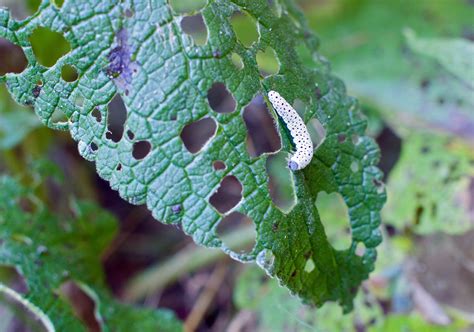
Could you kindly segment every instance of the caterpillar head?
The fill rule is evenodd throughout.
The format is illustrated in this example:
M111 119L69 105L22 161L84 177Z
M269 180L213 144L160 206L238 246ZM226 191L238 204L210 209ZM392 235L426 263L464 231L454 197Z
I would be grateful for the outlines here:
M290 170L295 171L299 169L300 168L298 164L299 163L294 162L296 161L291 160L288 162L288 166Z

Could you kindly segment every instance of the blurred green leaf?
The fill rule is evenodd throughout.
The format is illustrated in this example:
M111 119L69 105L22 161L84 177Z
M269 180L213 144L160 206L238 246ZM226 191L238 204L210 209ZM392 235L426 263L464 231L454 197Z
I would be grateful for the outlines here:
M38 118L30 108L18 105L17 103L12 100L4 86L0 85L0 150L5 150L13 148L18 144L33 130L41 125L41 123Z
M428 133L413 133L404 140L400 159L390 176L388 182L388 201L383 213L384 219L389 223L400 229L407 227L418 233L427 234L441 231L449 233L463 233L474 227L474 212L471 205L474 185L474 150L472 145L467 145L461 140Z
M440 130L463 137L468 141L474 139L474 94L471 87L451 74L452 66L447 69L440 65L439 61L413 53L408 46L403 33L406 28L412 29L425 39L458 39L462 37L471 38L473 29L474 6L467 1L462 0L444 1L417 0L387 1L370 0L358 1L349 0L337 1L333 0L320 3L304 2L312 27L323 38L322 51L331 61L334 71L345 80L350 94L356 95L363 103L378 110L386 121L402 135L411 130L420 128ZM455 49L451 44L436 56L438 60L448 53L456 53ZM463 55L470 43L457 41L456 45L463 44ZM462 61L466 63L470 60L472 65L472 57L465 57ZM472 84L472 69L469 75Z
M474 43L463 39L449 38L432 38L428 39L424 38L418 38L413 30L407 29L404 32L405 37L410 48L420 54L433 58L454 75L463 81L472 88L474 87Z
M103 331L181 331L181 326L172 313L165 310L154 310L133 308L115 301L106 287L100 258L101 254L116 234L117 224L114 217L94 204L83 202L74 203L72 207L73 217L67 218L51 215L31 193L12 178L3 176L0 181L0 265L15 267L24 278L28 289L26 294L14 294L41 318L45 326L51 325L48 331L87 331L82 323L73 313L72 307L62 298L58 298L61 286L69 280L83 286L95 303L96 317ZM0 289L1 293L13 291L6 288ZM31 205L30 212L21 207Z

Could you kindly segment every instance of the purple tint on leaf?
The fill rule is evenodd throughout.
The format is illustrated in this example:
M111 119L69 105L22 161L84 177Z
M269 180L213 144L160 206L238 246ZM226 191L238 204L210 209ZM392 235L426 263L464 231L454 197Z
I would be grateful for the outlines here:
M108 59L110 63L106 71L107 75L114 80L117 85L120 89L124 90L127 85L131 84L132 80L133 73L137 71L137 64L131 60L131 52L130 47L128 44L128 35L126 30L122 28L117 34L117 42L118 46L111 50L108 55Z

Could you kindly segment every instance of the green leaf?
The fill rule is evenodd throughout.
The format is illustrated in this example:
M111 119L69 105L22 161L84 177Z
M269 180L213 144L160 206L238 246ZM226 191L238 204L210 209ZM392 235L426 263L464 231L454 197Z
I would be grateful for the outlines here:
M307 302L320 305L329 300L338 301L349 310L357 287L373 268L376 256L375 247L381 242L379 212L386 198L378 168L379 152L375 142L365 135L366 123L362 118L356 101L346 95L344 84L331 75L328 62L317 54L318 41L309 31L303 16L290 1L280 1L280 11L273 11L265 0L210 1L201 12L208 29L208 44L197 47L180 27L181 15L172 11L166 0L104 1L67 1L60 9L43 0L39 14L21 23L14 21L6 11L0 11L0 35L23 47L30 65L22 74L4 76L11 93L20 103L32 103L41 120L50 127L70 130L83 157L95 163L98 174L132 204L146 204L156 219L166 223L177 224L199 244L220 248L237 260L255 261L284 285ZM327 131L326 139L318 149L311 165L301 172L290 174L298 201L288 214L272 204L265 165L268 154L252 158L245 147L246 129L241 113L254 97L271 89L277 90L290 102L300 99L306 106L304 120L318 119ZM235 176L243 186L242 199L233 210L248 215L257 226L256 245L249 254L235 253L225 246L216 233L216 227L224 216L208 201L227 175ZM315 203L318 192L340 192L348 207L353 244L345 250L336 251L327 240ZM71 45L71 51L49 69L39 65L29 42L29 36L39 25L61 33ZM215 136L197 153L189 153L179 136L185 126L204 118L211 118L218 124ZM125 135L117 142L109 139L107 106L116 94L120 95L127 109L124 131L134 135ZM260 38L246 48L237 38L229 19L235 11L245 12L258 23ZM215 82L223 82L237 103L236 111L231 113L215 113L205 97ZM280 64L279 74L261 78L256 61L256 53L273 48ZM304 45L314 57L313 68L304 67L295 50L295 45ZM70 84L62 80L60 72L64 64L74 65L80 77ZM152 146L146 158L138 159L133 156L134 144L144 140ZM284 128L278 126L284 151L291 151L290 140ZM243 59L244 69L237 68L231 60L234 52ZM215 160L225 161L226 170L213 171L212 165ZM63 112L69 120L60 122L52 121L54 112ZM354 253L358 243L368 248L362 258ZM39 79L44 83L37 99L32 92ZM310 260L315 266L310 272L304 269ZM93 115L99 109L102 121L98 122ZM350 170L353 163L357 163L357 171Z
M456 234L464 233L474 226L474 215L472 209L472 189L474 185L474 151L472 145L467 145L461 140L450 137L425 133L412 133L404 141L400 159L396 166L390 175L388 183L389 199L383 213L385 220L399 229L406 227L413 229L416 233L427 234L442 231L447 233Z
M461 0L447 1L429 1L431 0L383 2L375 0L357 1L329 1L321 8L316 5L306 10L313 28L326 42L322 44L322 53L330 57L335 72L343 78L350 92L354 94L365 104L379 110L385 121L401 135L420 128L446 132L462 137L468 141L474 140L474 95L472 87L472 69L464 74L470 76L470 86L452 74L453 67L440 59L448 54L456 53L461 42L464 55L472 43L456 41L456 45L446 44L436 58L425 57L413 52L403 33L406 28L413 29L419 35L432 41L443 39L458 40L462 37L468 38L474 12L474 7L466 1ZM461 61L468 62L472 57L465 56ZM455 58L462 58L461 54Z
M82 202L74 203L73 210L74 218L65 219L53 215L45 210L41 203L16 181L4 176L0 178L0 251L0 265L15 267L24 278L28 289L26 294L20 294L0 284L0 292L15 298L22 303L41 320L48 331L86 331L79 319L74 315L71 306L63 299L58 297L61 285L68 281L76 282L94 300L96 315L103 331L150 331L154 330L165 331L181 331L181 326L170 311L162 310L152 310L135 308L117 302L107 290L101 265L100 256L116 233L117 223L113 216L91 203ZM25 211L20 205L20 200L24 204L29 201L34 212Z
M413 30L407 29L403 32L410 48L411 48L418 53L435 59L449 71L460 79L472 88L474 88L474 43L462 39L450 38L418 38Z
M41 124L37 117L31 109L23 107L12 101L4 87L0 85L0 150L11 149L21 142L31 131L41 125Z

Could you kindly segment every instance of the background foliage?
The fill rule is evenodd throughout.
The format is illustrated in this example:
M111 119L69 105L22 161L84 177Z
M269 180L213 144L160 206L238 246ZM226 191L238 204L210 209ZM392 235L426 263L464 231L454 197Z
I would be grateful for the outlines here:
M130 207L95 176L95 169L77 157L76 146L67 135L40 127L30 108L23 108L11 101L3 86L0 95L0 166L3 172L16 176L28 189L23 195L43 206L44 212L7 209L17 223L26 218L54 227L57 218L81 224L83 207L93 215L108 214L100 208L74 203L78 196L92 200L117 215L121 230L109 246L106 240L113 237L113 220L103 217L107 231L91 228L77 243L101 233L106 280L100 274L83 281L82 273L71 277L90 292L81 292L90 302L72 303L72 311L66 300L56 309L69 312L68 320L78 322L73 313L91 330L99 325L114 329L135 314L120 307L121 317L116 323L113 318L114 310L93 314L99 303L113 301L104 286L110 287L115 295L153 307L171 307L189 330L321 331L366 329L371 331L398 331L401 329L457 331L472 324L473 225L474 223L472 5L463 1L300 1L311 29L321 38L320 52L332 62L332 70L345 81L349 93L361 101L361 106L368 118L370 135L375 136L382 149L381 167L387 177L388 202L383 211L384 243L380 246L375 272L355 298L353 312L341 317L341 308L329 302L320 309L304 305L256 267L243 267L224 258L220 251L194 247L178 228L159 226L143 207ZM200 155L187 161L210 166L214 160L225 160L226 170L207 178L198 194L209 197L216 190L222 177L234 172L244 187L242 198L248 201L221 222L229 223L231 233L218 233L217 222L195 226L200 219L186 219L190 204L171 193L168 206L152 206L157 219L183 227L185 232L194 234L194 241L220 247L240 259L252 259L260 252L259 265L279 276L286 286L318 304L327 299L341 299L349 307L352 297L351 284L326 282L336 269L343 276L341 279L357 285L373 266L373 251L353 246L352 257L343 251L351 247L348 225L353 225L352 237L363 240L368 248L379 242L356 232L357 217L348 199L363 195L358 182L351 194L342 185L344 177L354 180L378 160L370 154L368 164L354 164L352 158L333 163L331 153L339 155L344 151L363 162L364 151L371 151L370 141L363 141L361 152L353 149L353 132L361 136L365 127L355 118L354 127L343 128L354 101L344 96L343 86L329 74L325 60L313 53L315 44L320 42L306 36L304 24L292 9L279 22L280 29L271 33L260 26L261 41L256 42L255 20L258 5L232 17L229 24L215 21L214 11L232 12L231 7L219 2L203 11L209 32L200 28L199 17L190 20L190 27L176 25L165 35L169 43L181 29L190 33L174 58L190 53L193 74L201 78L181 90L182 96L167 100L154 118L165 123L176 158L185 160L186 148L181 145L179 128L214 111L212 96L200 95L191 86L198 85L203 92L210 88L216 80L224 83L239 109L247 106L259 85L261 89L275 88L294 101L307 120L315 115L327 130L314 166L295 178L297 205L286 222L278 207L265 218L281 221L269 229L257 225L257 244L252 251L239 254L255 244L252 226L234 229L230 226L246 220L244 214L260 222L258 197L289 210L293 203L290 175L283 171L284 153L266 163L261 151L272 151L272 139L247 138L247 144L232 146L240 151L234 158L221 136L227 141L246 142L246 132L253 134L248 121L237 124L238 113L212 113L219 124L217 135ZM118 126L107 128L107 120L98 124L92 110L101 105L101 117L105 118L121 104L111 100L118 90L127 108L145 112L133 104L147 99L126 96L127 78L122 73L106 71L111 55L97 50L97 63L104 70L87 69L95 80L105 72L113 76L116 84L96 85L100 92L89 91L92 78L82 74L89 64L80 64L81 52L67 54L68 48L47 48L45 53L35 51L35 45L56 45L61 39L42 30L32 42L31 58L39 59L37 67L13 88L17 99L25 102L41 80L40 101L35 101L35 111L53 127L70 127L74 138L82 142L81 155L96 162L100 174L121 191L121 195L137 204L145 201L132 173L141 164L126 154L141 140L150 141L153 148L165 139L164 130L158 138L146 134L146 128L129 114L133 138L122 128L124 139L113 145L106 137L106 130L116 131ZM24 255L38 255L48 268L55 272L56 266L76 266L87 271L89 263L73 264L77 250L26 229L15 231L14 241L2 244L7 252L24 241L32 241ZM332 255L314 252L311 261L304 254L306 244L300 237L308 231L300 227L309 217L301 207L317 198L316 226L320 216L328 239L310 246L334 250L337 264L331 269L322 260ZM175 11L194 18L205 2L170 1ZM137 311L136 314L168 324L170 329L179 327L168 312ZM192 112L176 114L176 128L159 115L182 106ZM248 178L248 165L275 187L258 186ZM31 291L29 274L5 268L0 274L25 280ZM36 3L7 4L13 13L28 13L26 5L34 11ZM285 266L289 249L301 256L296 268ZM119 151L121 171L130 176L131 182L115 176L116 151ZM235 36L230 42L218 38L222 23ZM105 50L125 42L112 36L103 39ZM269 269L273 256L263 249L270 243L283 244L273 249L277 263ZM56 114L48 106L63 102L66 115ZM5 186L16 181L5 177L2 188L21 191L22 185ZM139 11L115 14L135 17L127 23L132 31ZM79 80L74 70L62 70L68 59L78 66ZM331 168L339 186L315 179L327 178ZM382 202L374 190L374 201L369 204L375 213ZM59 96L51 93L57 86L74 87ZM131 58L138 63L154 63L143 50L143 59ZM133 82L128 92L133 96L143 81ZM282 129L282 149L288 151L289 141ZM35 297L27 299L54 317ZM92 51L80 41L71 48ZM274 1L273 14L278 15L281 2ZM297 54L288 55L288 44L296 47ZM38 246L47 247L50 254L37 253ZM19 324L18 309L9 324ZM295 272L313 277L287 278ZM65 101L82 104L82 112ZM58 64L48 69L48 62L58 58ZM319 84L315 91L301 84ZM20 193L5 195L14 202ZM71 262L61 262L56 257L70 257ZM83 316L77 314L79 308L89 308ZM206 202L218 222L219 214ZM56 291L65 279L57 277ZM172 209L180 206L177 220ZM341 144L341 132L349 139ZM156 165L163 156L151 158ZM94 270L100 270L99 262L94 261ZM357 254L366 256L362 265ZM20 226L1 227L8 231ZM300 58L297 68L290 64ZM236 83L246 77L246 85ZM264 123L265 119L257 118L256 123ZM279 72L284 76L268 76Z

